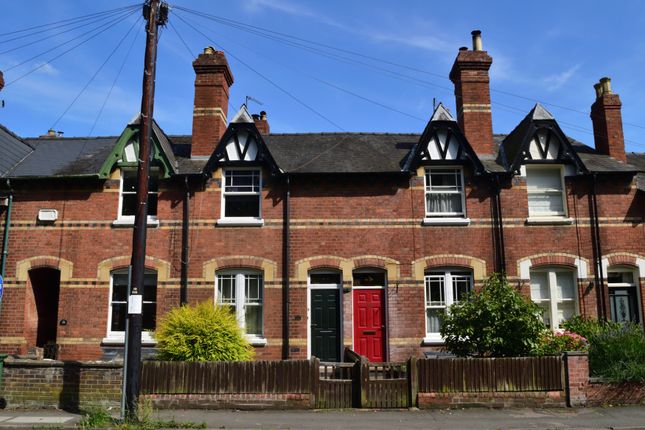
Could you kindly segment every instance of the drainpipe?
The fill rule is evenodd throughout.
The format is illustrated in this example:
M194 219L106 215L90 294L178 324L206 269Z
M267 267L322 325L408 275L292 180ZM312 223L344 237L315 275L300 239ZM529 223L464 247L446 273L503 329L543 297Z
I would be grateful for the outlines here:
M502 189L499 177L498 175L495 175L496 189L496 198L495 196L496 209L498 220L498 237L499 249L498 253L499 265L498 269L501 273L506 274L505 247L504 238L503 223L503 219L501 199L501 189Z
M596 259L595 263L596 269L599 297L599 318L606 319L605 299L604 290L604 278L602 266L602 253L598 211L597 196L597 173L592 173L592 191L591 195L592 199L592 226L593 232L592 236L593 242L594 252Z
M0 273L4 280L6 273L6 263L8 254L9 236L11 217L13 197L13 192L11 191L10 182L11 181L7 180L7 184L9 189L8 203L5 216L5 225L3 237L2 248L2 253L0 267Z
M289 331L289 322L290 282L290 194L291 190L290 181L290 177L287 173L286 178L286 189L283 210L284 217L283 224L283 268L282 272L283 282L283 356L286 360L290 358Z
M184 305L188 303L188 280L189 258L189 218L190 214L189 210L190 196L190 190L188 182L188 176L184 176L185 193L183 199L182 231L181 269L180 298L180 305Z

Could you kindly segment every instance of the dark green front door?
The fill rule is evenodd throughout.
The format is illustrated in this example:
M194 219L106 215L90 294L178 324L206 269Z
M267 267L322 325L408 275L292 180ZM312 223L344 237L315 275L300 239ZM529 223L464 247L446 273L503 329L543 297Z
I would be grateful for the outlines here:
M311 289L311 335L312 343L311 354L323 361L340 362L340 310L339 289Z

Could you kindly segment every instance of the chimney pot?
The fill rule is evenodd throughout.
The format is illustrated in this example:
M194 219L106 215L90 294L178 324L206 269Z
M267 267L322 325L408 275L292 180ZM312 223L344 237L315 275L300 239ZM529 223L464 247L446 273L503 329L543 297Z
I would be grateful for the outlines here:
M601 97L603 93L602 89L602 85L599 81L598 83L594 84L594 88L596 93L596 98L600 98Z
M467 51L468 49L468 47L462 46L464 47L460 47L459 50L460 51Z
M56 131L53 129L48 129L47 134L47 136L54 137L57 135Z
M267 115L266 111L261 111L260 114L260 119L264 121L268 120L267 119Z
M211 55L215 53L215 49L211 46L207 46L209 47L204 48L203 53L207 55Z
M604 77L600 79L600 83L602 86L602 90L603 94L610 94L612 93L611 88L611 79L608 77Z
M471 32L472 37L473 49L475 51L482 51L483 49L482 43L481 32L480 30L475 30Z

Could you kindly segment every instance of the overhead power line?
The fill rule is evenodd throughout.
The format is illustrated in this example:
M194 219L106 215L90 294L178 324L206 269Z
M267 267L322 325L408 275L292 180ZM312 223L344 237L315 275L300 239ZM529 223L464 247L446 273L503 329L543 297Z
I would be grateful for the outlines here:
M68 105L65 109L60 115L54 122L50 128L51 129L55 129L57 125L60 121L67 113L75 103L81 96L117 51L135 27L140 21L142 17L139 17L130 27L123 37L119 41L104 61L81 89L72 101Z
M80 21L108 13L141 7L142 3L116 8L75 17L44 24L34 26L8 32L0 33L0 37L7 36L24 32L27 32L31 30L48 27L52 27L45 30L30 33L30 35L41 33L43 31L48 31L54 28L59 28L66 25L70 25L79 21ZM0 43L4 43L13 39L8 39ZM61 23L62 25L56 25Z
M68 49L60 53L34 68L9 82L5 86L5 88L9 86L49 64L64 56L78 47L93 39L111 28L113 24L130 16L136 12L133 11L124 17L120 17L103 25L99 26L100 31L95 33ZM42 55L41 53L37 56L31 58L34 59ZM50 52L54 49L51 49L45 52ZM28 61L25 61L21 63L22 65ZM71 40L79 39L77 37ZM69 41L63 44L63 45L68 43ZM63 46L61 44L57 47ZM16 68L14 66L10 69ZM86 35L87 33L82 34Z
M69 28L53 34L49 33L43 37L39 39L34 40L4 51L0 52L0 56L18 50L48 40L56 36L70 32L75 30L81 28L103 21L110 19L116 13L111 13L100 17L88 20L82 24ZM117 15L121 15L124 11L120 11ZM43 30L48 32L51 30Z
M135 33L132 42L129 47L117 73L105 98L90 130L88 135L91 136L103 112L106 105L126 64L132 50L138 38L139 33Z
M309 105L293 94L279 85L275 82L248 64L213 40L207 35L193 25L178 14L174 15L182 21L196 32L200 34L213 44L223 51L228 55L260 77L274 87L285 94L292 99L305 108L340 130L345 131L341 126L314 108Z
M253 34L279 41L286 43L286 39L294 40L331 50L348 54L381 63L443 79L448 80L446 76L426 70L377 57L368 55L355 51L338 47L282 32L275 31L267 28L248 24L238 21L207 13L175 5L175 9L184 11L209 20ZM514 93L509 91L501 90L491 87L491 91L529 101L536 102L549 106L589 116L589 112L585 112L578 109ZM622 124L638 128L645 129L645 125L626 122ZM298 47L298 44L288 43L292 46Z

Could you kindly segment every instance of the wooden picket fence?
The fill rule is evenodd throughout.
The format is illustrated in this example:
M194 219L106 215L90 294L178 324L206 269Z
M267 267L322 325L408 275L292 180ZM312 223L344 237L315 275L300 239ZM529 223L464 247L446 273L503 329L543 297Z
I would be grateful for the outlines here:
M142 368L141 391L143 395L228 394L310 394L312 407L323 409L356 408L404 408L416 405L418 393L509 392L544 391L558 391L564 389L564 367L562 358L558 356L510 358L437 358L419 359L413 358L401 363L371 363L351 350L346 350L343 363L322 363L317 359L303 360L241 362L217 362L199 363L144 361Z

